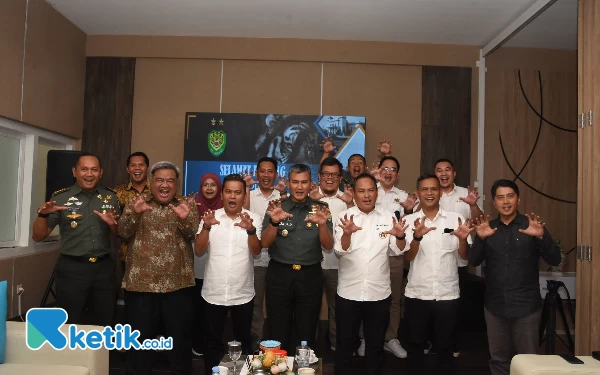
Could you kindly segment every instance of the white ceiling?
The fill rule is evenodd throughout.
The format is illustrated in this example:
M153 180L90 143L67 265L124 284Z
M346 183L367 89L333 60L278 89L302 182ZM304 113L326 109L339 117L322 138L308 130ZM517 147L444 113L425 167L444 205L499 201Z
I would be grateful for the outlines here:
M92 35L175 35L283 38L357 40L475 45L482 47L537 0L264 0L46 0L56 9L86 33ZM538 34L527 43L551 43L560 30L560 24L547 29L554 32L550 34ZM577 0L558 0L568 2Z
M528 47L577 50L577 23L578 15L577 0L558 0L505 44L508 47Z

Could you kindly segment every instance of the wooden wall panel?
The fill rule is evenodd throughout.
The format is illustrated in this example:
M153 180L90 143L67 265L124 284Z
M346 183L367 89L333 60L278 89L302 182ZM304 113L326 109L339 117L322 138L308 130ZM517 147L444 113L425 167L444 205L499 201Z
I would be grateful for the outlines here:
M20 120L21 93L22 73L22 64L24 45L26 2L19 0L4 0L0 2L0 66L0 115L15 119Z
M369 166L378 160L377 151L380 140L387 138L392 141L392 154L399 159L401 166L398 187L404 190L415 191L415 182L419 174L421 151L420 135L421 129L421 66L394 66L351 64L324 64L323 105L323 114L366 116L367 125L366 134L366 156Z
M256 61L225 61L223 68L223 98L222 111L230 113L269 113L292 114L319 114L320 108L320 93L321 63L284 62Z
M84 118L82 145L82 151L91 152L99 156L102 160L104 172L101 183L112 188L129 180L125 170L126 160L130 153L132 128L134 84L136 62L134 58L87 58Z
M517 173L521 170L528 158L536 142L540 121L538 116L529 108L519 85L518 69L488 69L485 86L493 88L486 93L485 179L484 192L487 198L483 209L495 216L496 211L493 207L490 189L494 181L501 178L514 179L515 175L509 167L508 162ZM549 196L572 202L577 200L577 133L559 130L543 122L538 142L529 162L520 175L523 180L537 190ZM534 212L540 215L547 224L548 229L555 240L560 240L566 252L576 245L576 205L551 199L526 186L522 181L517 181L521 193L519 209L523 213ZM543 116L553 124L571 130L576 130L577 98L577 77L576 72L544 71L540 73L543 97ZM537 71L521 70L521 78L524 92L534 108L540 113L541 107L540 84ZM575 251L568 257L567 270L575 271ZM504 158L500 145L499 136L501 136L508 163ZM542 262L540 266L542 270L547 270L548 266Z
M207 112L219 112L221 61L213 60L165 59L137 59L135 77L135 93L133 106L134 110L133 115L131 151L144 151L150 157L150 165L161 160L168 160L183 168L183 148L185 124L185 113L194 111Z
M434 162L441 158L447 158L453 161L457 173L456 184L462 186L472 185L470 172L471 162L470 158L471 148L471 68L424 66L422 76L422 114L421 137L421 173L433 173Z
M86 47L86 35L43 0L29 0L28 25L23 93L24 97L22 121L62 134L76 138L80 138L82 134L82 128L86 59L85 55Z

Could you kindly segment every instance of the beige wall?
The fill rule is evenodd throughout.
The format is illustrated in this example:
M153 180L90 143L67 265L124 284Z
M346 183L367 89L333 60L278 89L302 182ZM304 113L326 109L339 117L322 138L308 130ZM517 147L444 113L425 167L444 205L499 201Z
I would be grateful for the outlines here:
M86 35L55 10L44 0L1 0L0 5L0 115L57 133L77 138L81 137L84 99ZM22 284L25 289L22 299L23 312L32 307L38 306L51 274L58 254L58 249L23 256L0 258L0 280L9 280L9 304L7 316L11 318L17 315L17 296L12 294L16 285ZM27 36L25 32L27 22Z
M322 100L322 113L367 116L367 146L366 155L369 165L376 161L378 141L384 138L392 140L394 153L402 162L402 171L398 187L413 191L415 181L420 171L421 65L468 66L474 68L478 53L477 46L462 46L367 42L310 40L182 37L88 36L87 56L137 56L134 105L132 151L144 150L153 161L168 159L181 165L183 161L184 116L186 111L207 111L237 113L275 113L320 114ZM472 148L476 151L477 123L477 68L473 70L472 101ZM472 176L476 175L476 152L472 152ZM222 103L221 98L221 67L223 68ZM323 73L323 90L321 98L321 69Z
M539 118L527 105L519 87L518 72L520 68L524 89L533 106L540 112L540 96L537 70L541 72L544 102L544 117L554 124L576 131L577 121L577 51L568 51L502 48L487 57L485 131L485 178L484 191L486 195L485 210L496 215L497 211L493 208L490 188L495 180L501 178L513 179L514 175L510 170L503 157L499 142L500 133L508 159L517 172L522 168L534 145L539 126ZM577 199L577 133L569 133L558 130L544 123L536 149L521 177L536 189L551 196L573 201ZM533 191L521 182L517 181L521 194L520 209L522 213L534 212L542 217L553 238L561 241L566 252L576 245L576 205L551 200ZM566 266L569 271L575 271L575 252L571 252ZM545 270L549 267L542 262L541 269Z
M0 115L65 135L77 138L81 137L82 129L85 74L85 59L86 35L43 0L1 0L0 5L0 80ZM29 6L27 13L27 35L25 36L26 10L27 2ZM23 101L21 116L21 97Z

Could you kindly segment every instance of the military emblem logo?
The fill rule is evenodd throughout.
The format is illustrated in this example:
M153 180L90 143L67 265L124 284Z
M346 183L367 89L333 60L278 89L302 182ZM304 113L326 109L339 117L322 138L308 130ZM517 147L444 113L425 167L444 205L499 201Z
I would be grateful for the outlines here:
M208 135L208 146L209 150L213 156L218 157L224 152L226 145L227 136L225 132L221 129L215 130L217 129L212 129ZM219 126L223 126L224 122L221 118L219 121ZM211 125L214 126L216 122L213 118L211 121Z

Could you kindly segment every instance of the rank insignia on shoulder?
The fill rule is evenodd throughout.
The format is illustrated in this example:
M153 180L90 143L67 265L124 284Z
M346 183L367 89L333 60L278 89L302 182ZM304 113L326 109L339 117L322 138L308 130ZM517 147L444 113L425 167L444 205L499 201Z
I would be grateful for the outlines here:
M112 192L116 194L118 192L113 189L105 186L104 186L103 187L103 188Z
M54 196L69 190L70 188L71 187L66 187L68 188L64 188L56 191L52 194Z
M321 200L315 200L315 202L320 204L326 207L328 207L328 203Z

